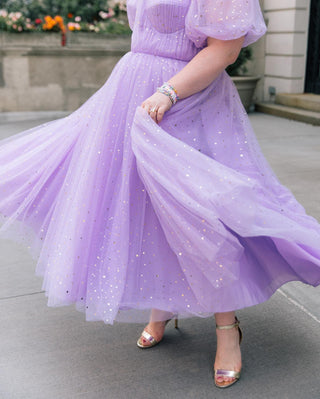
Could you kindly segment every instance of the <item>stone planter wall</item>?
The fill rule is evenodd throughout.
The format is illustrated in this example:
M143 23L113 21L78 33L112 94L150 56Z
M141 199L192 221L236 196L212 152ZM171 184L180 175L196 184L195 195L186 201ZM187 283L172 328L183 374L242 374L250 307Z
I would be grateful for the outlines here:
M61 34L34 33L18 34L0 33L0 112L9 111L29 111L60 110L71 111L77 108L91 96L106 80L117 62L130 48L130 37L124 37L78 33L68 35L68 47L61 47Z

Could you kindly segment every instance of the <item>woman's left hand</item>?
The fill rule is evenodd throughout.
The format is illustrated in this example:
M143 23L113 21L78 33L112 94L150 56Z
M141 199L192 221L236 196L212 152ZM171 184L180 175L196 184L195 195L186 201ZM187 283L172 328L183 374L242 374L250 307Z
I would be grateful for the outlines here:
M157 123L161 122L166 111L167 111L171 108L172 104L170 99L167 95L157 92L155 92L155 93L144 101L141 105L141 107L145 109L149 114L153 120Z

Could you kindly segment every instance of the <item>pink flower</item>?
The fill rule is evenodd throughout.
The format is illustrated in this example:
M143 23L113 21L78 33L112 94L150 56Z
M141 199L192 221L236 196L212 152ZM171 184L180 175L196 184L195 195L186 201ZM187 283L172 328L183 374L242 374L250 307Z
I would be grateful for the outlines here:
M109 14L103 11L101 11L100 10L99 15L102 19L106 19L109 18Z
M109 17L113 17L115 14L114 10L111 8L109 8L108 11Z
M79 24L78 23L70 22L66 25L68 26L68 30L72 31L77 30L81 30L81 28Z
M12 12L8 14L8 16L11 20L12 18L12 21L16 21L20 18L22 17L22 13L20 12Z
M80 22L81 21L81 17L80 16L76 16L75 19L76 22Z
M20 25L18 28L18 31L22 32L20 31L22 31L22 27Z

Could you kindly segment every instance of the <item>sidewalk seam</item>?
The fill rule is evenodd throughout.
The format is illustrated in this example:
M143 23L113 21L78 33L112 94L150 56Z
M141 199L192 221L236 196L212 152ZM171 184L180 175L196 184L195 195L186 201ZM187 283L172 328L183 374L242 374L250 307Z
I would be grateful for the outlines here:
M40 291L36 292L32 292L27 294L22 294L13 296L3 297L0 298L0 301L3 300L11 299L16 298L27 296L34 295L46 292L44 291Z
M303 306L302 304L296 301L285 293L285 292L280 289L278 289L277 292L278 292L283 296L290 302L295 306L297 307L313 319L318 323L320 324L320 320Z

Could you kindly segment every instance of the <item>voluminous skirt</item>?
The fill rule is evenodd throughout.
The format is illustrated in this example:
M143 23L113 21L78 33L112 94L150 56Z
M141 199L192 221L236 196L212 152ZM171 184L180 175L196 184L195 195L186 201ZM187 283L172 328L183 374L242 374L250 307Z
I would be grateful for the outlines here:
M160 85L180 70L187 62L146 54L129 52L119 62L105 85L80 108L69 116L23 132L0 142L0 207L1 221L0 236L24 243L37 261L36 274L43 277L43 285L50 307L75 303L77 309L86 312L86 320L121 321L146 321L151 307L178 313L179 317L198 316L207 317L214 313L233 310L257 304L266 300L285 282L296 280L315 286L320 284L320 227L317 221L308 215L289 190L280 184L262 154L233 83L225 72L206 89L179 102L169 110L158 126L139 105Z

